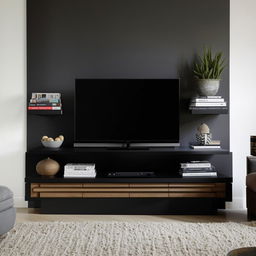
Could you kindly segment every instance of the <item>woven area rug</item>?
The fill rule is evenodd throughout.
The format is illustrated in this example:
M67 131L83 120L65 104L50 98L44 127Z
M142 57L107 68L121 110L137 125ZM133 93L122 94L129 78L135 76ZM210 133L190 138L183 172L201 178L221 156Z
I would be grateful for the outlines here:
M227 223L190 223L180 222L176 223L124 222L30 222L26 223L17 224L14 229L4 236L0 237L0 256L12 256L16 255L33 256L41 255L46 256L110 256L187 256L185 255L198 256L202 255L209 256L213 255L224 256L229 251L235 248L251 246L256 246L256 227L231 222Z

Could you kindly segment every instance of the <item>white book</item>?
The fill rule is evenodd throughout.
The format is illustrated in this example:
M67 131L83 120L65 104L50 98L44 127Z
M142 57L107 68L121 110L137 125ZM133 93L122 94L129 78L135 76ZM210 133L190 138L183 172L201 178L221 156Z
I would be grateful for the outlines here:
M204 176L212 176L210 177L215 176L215 177L217 176L217 172L204 172L206 173L201 172L199 173L182 173L183 178L184 177L188 177L197 176L195 177Z
M97 170L95 169L78 169L64 168L64 171L75 172L94 172Z
M82 167L91 168L95 168L95 164L93 163L69 163L64 166L71 167Z
M66 166L95 166L95 163L67 163Z
M218 107L216 106L220 107L224 107L227 106L226 102L221 102L217 103L219 102L214 103L210 102L197 102L195 103L191 103L190 106L193 107Z
M218 96L217 95L213 96L205 96L193 97L196 98L202 98L211 99L215 99L222 98L222 96Z
M95 170L95 164L93 163L86 164L82 163L69 163L64 166L64 170Z
M78 171L64 171L64 174L71 175L93 175L97 172L94 171L90 172Z
M224 102L224 98L212 98L214 99L208 98L195 98L190 102L197 103L217 103Z
M189 146L194 149L221 149L221 146L216 145L212 146L202 145L204 146L194 145Z
M212 167L211 163L181 163L181 168L210 168Z
M91 168L81 167L66 167L65 165L64 170L77 171L81 171L79 170L84 171L91 171L95 170L95 168Z
M94 178L97 176L95 175L65 175L64 173L64 177L67 178Z
M72 173L64 173L64 175L69 175L67 176L71 175L74 176L72 175L77 176L94 176L97 174L95 173L86 174Z

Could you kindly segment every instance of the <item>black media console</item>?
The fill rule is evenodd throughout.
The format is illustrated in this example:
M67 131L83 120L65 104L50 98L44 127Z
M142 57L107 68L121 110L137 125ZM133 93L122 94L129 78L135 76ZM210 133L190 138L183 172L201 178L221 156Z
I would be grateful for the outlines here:
M26 199L31 207L39 207L42 213L74 213L97 214L209 214L216 213L218 209L225 209L225 201L232 201L232 153L227 150L193 150L186 148L169 149L165 148L161 149L138 150L134 149L121 149L117 150L94 148L63 148L55 150L40 148L26 152ZM218 177L182 178L178 172L180 162L209 160L215 166L218 172ZM63 168L65 164L71 162L75 163L84 162L96 162L97 177L93 179L79 178L63 178ZM38 175L35 170L36 163L48 157L60 162L61 169L57 176L50 178L45 178ZM156 173L153 177L107 177L108 172L132 172L140 172L144 171Z

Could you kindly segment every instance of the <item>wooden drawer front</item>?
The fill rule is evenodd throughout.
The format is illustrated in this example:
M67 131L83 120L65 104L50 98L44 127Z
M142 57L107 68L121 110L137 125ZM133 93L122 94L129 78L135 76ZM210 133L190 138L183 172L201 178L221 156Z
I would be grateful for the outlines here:
M184 184L185 183L181 184L169 184L169 197L203 197L218 198L225 197L225 184L221 183L202 184L198 183Z
M196 192L192 193L193 192L189 193L188 192L186 193L180 192L178 193L169 193L169 197L172 198L206 198L204 197L209 198L216 198L216 194L214 193L194 193Z
M81 187L79 188L83 187L83 184L81 183L41 183L40 186L42 188L70 188L68 187L74 188Z
M157 184L145 183L141 184L135 183L127 184L129 183L107 183L109 184L101 183L92 183L94 184L80 183L31 183L31 198L57 198L61 197L66 198L115 198L149 198L184 197L225 197L225 184L221 183L209 183L211 184L203 183L176 183L172 184L164 183Z
M168 193L164 193L160 192L156 193L151 193L149 192L145 193L131 192L130 194L130 198L166 198L170 197L168 195Z
M169 184L167 183L133 183L129 184L131 188L135 188L138 187L142 188L146 187L151 188L168 188L169 186Z
M83 187L90 188L98 187L99 188L106 188L104 187L109 188L110 186L110 188L114 187L116 188L123 187L127 187L128 189L129 185L128 183L85 183L84 182Z
M88 198L129 198L129 193L116 193L110 192L104 193L96 192L94 193L83 193L83 197Z
M168 198L168 194L169 184L167 183L133 183L131 184L130 185L130 198Z
M180 187L178 188L185 187L194 187L198 188L205 187L210 188L215 187L217 186L215 185L219 183L171 183L167 184L170 186L168 187ZM221 182L220 184L222 184Z
M57 193L59 192L44 192L40 193L40 198L81 198L83 197L83 193L75 193L63 192Z

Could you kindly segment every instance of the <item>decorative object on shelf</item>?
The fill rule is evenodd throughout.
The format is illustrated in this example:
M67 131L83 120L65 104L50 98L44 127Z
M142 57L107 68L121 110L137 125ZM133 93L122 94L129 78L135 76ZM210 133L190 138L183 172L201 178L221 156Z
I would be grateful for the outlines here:
M201 150L208 149L221 149L220 142L219 140L212 140L212 134L207 124L203 123L197 128L198 132L196 134L196 143L190 143L190 147L193 149L197 149Z
M54 139L52 137L44 136L42 137L41 142L44 147L49 148L57 148L61 147L62 144L64 140L64 136L62 135L60 135Z
M199 57L199 62L195 63L194 72L194 74L197 80L198 90L199 95L202 96L212 96L216 95L219 89L220 81L220 77L224 69L224 60L222 57L222 52L217 52L214 57L210 48L205 48L204 52L202 57Z
M36 166L36 170L39 175L46 176L53 176L59 172L60 166L58 162L48 157L47 159L42 160L38 162Z
M33 113L39 113L37 112L44 114L62 114L62 110L61 95L60 93L32 93L32 97L31 98L27 109Z
M196 97L192 98L190 103L189 108L192 112L193 113L204 114L216 114L227 113L228 107L227 109L227 104L224 99L223 97L219 96L198 96L200 97Z
M250 136L250 153L252 156L256 156L256 136Z
M210 144L210 143L212 139L212 133L211 135L210 130L207 124L204 123L200 125L197 130L198 130L198 133L196 133L196 139L199 145L205 145Z

